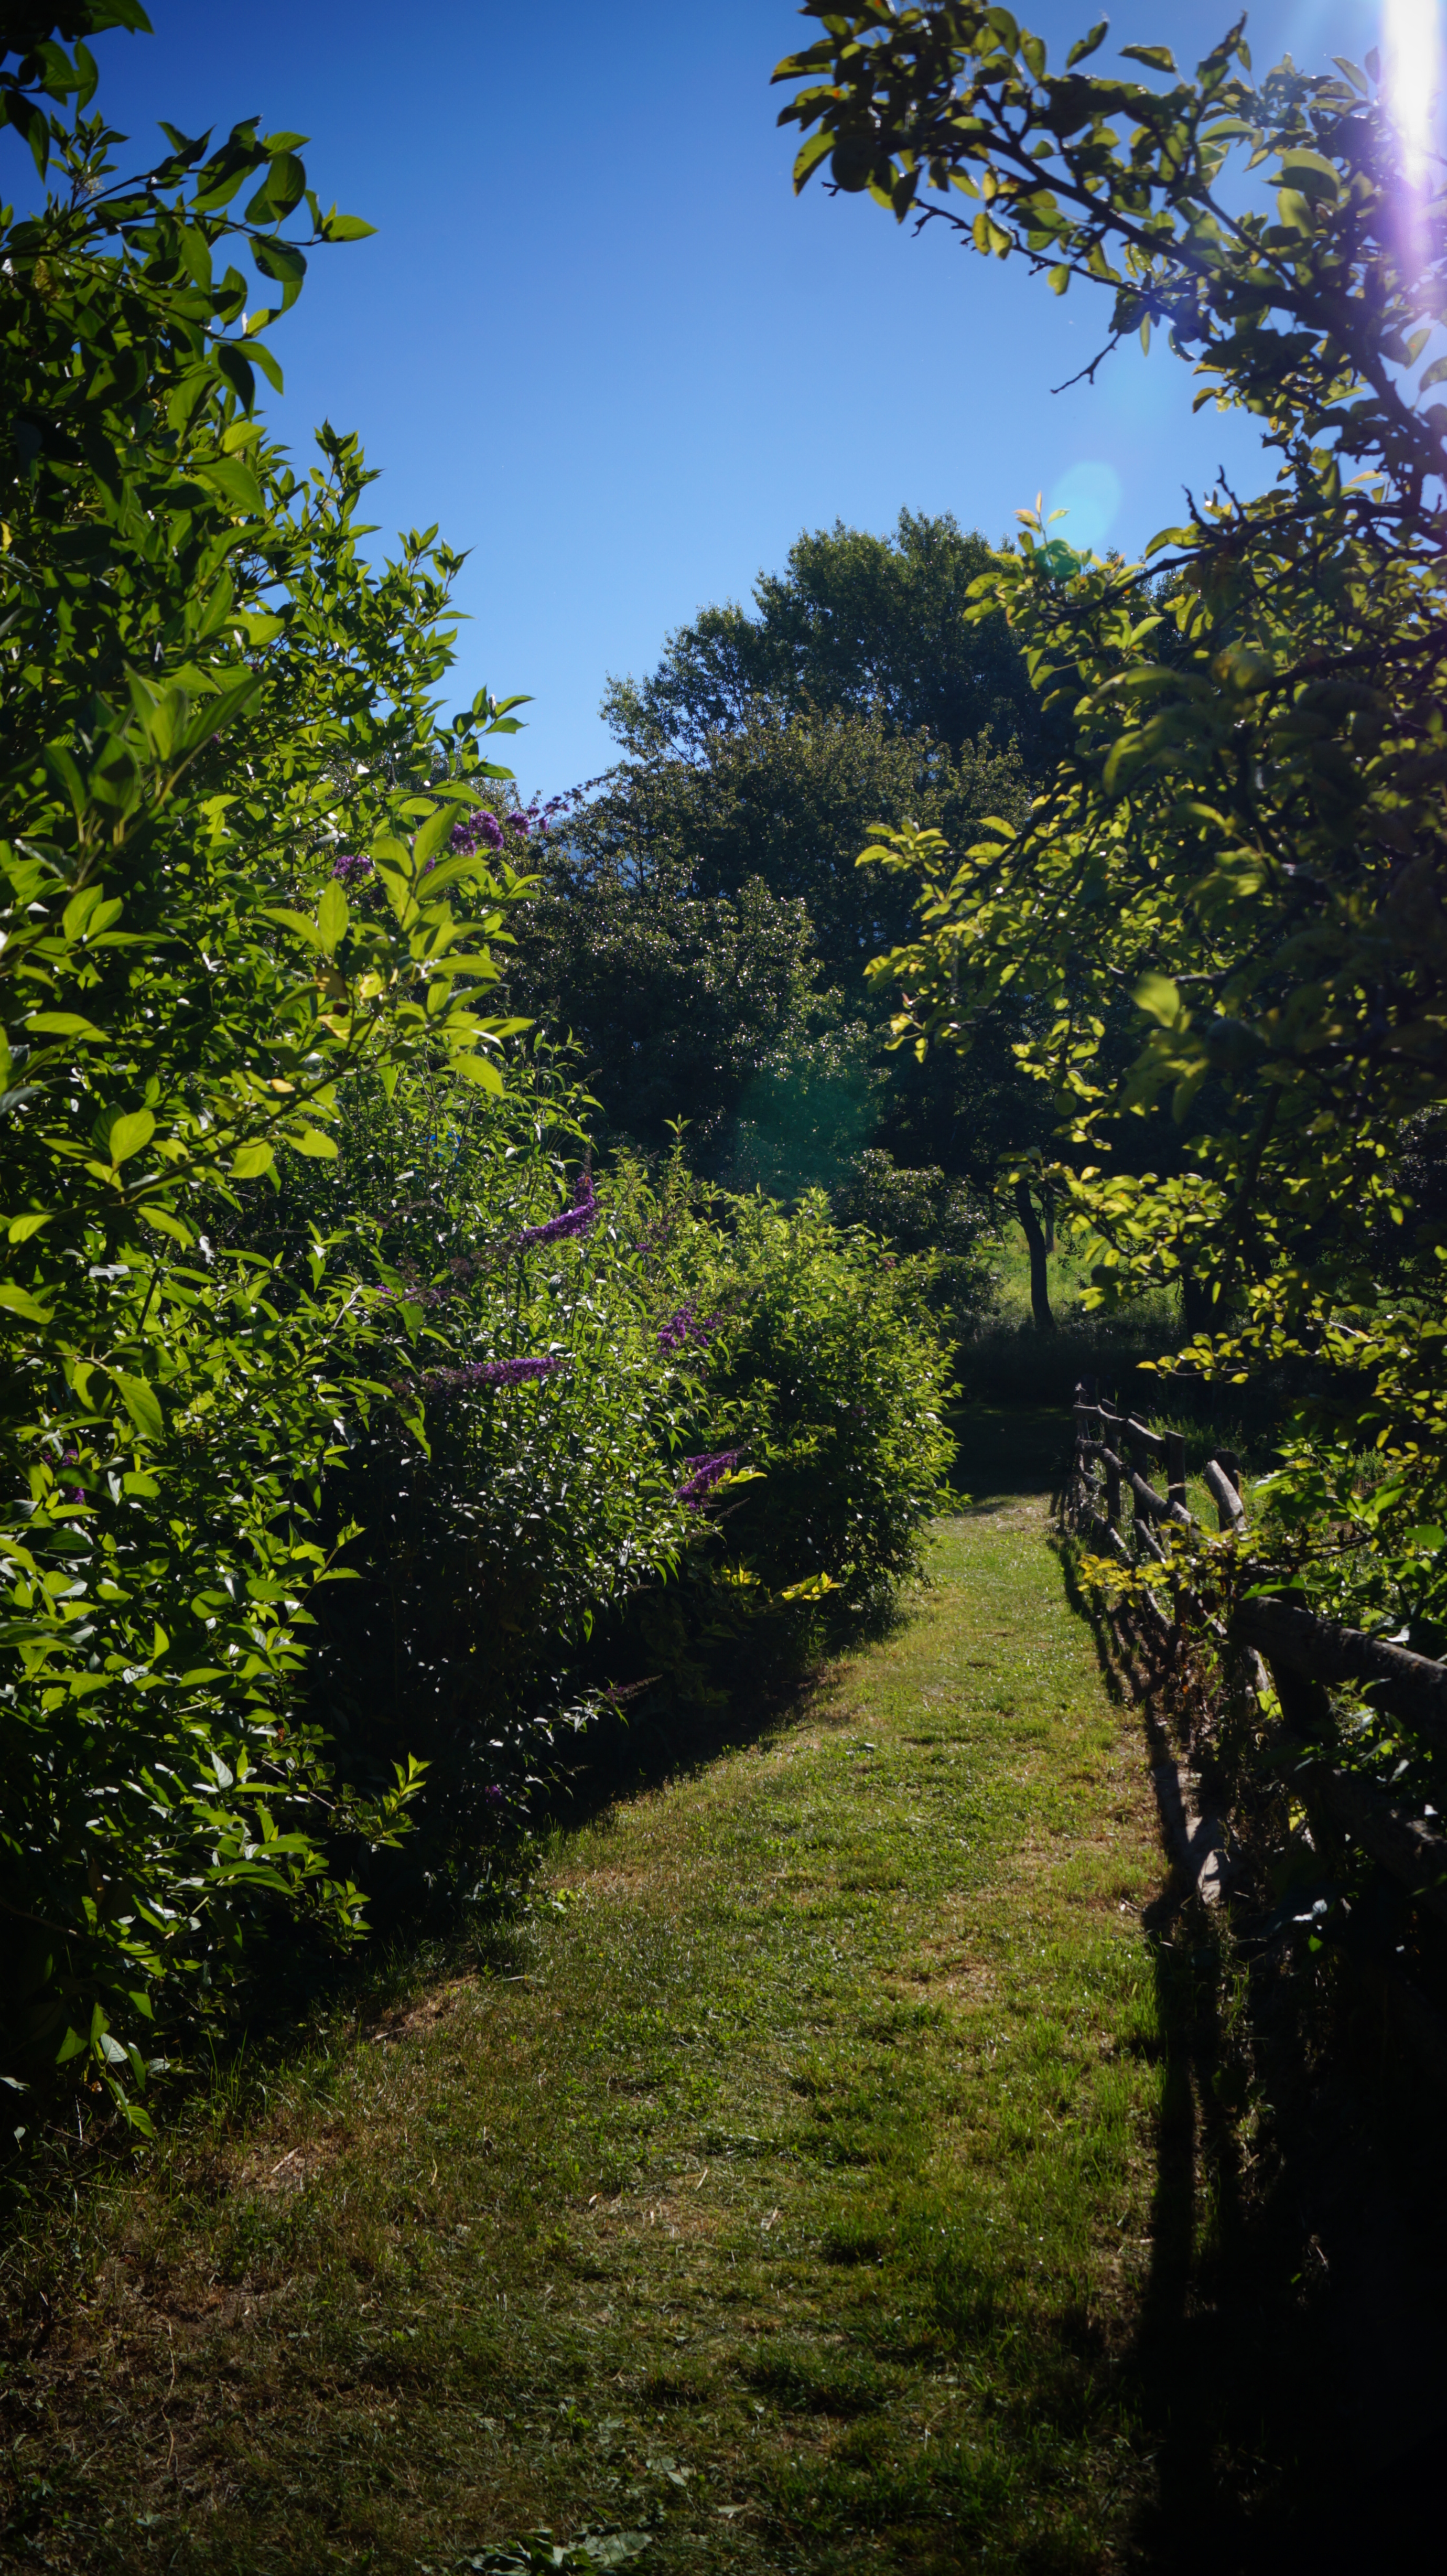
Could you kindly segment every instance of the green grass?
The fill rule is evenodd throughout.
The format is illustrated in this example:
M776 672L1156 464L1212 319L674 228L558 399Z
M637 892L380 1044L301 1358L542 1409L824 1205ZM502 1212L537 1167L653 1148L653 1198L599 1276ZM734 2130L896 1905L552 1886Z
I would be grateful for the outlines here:
M1018 1226L1005 1227L992 1256L999 1291L997 1305L956 1351L956 1372L967 1407L1014 1418L1035 1416L1049 1408L1066 1426L1076 1383L1088 1378L1097 1392L1157 1428L1183 1431L1193 1476L1217 1449L1235 1450L1250 1475L1261 1475L1279 1461L1278 1441L1301 1393L1289 1370L1263 1371L1245 1388L1225 1381L1191 1386L1161 1373L1157 1364L1179 1347L1184 1332L1174 1299L1158 1295L1109 1315L1085 1308L1093 1259L1088 1236L1062 1237L1047 1267L1056 1333L1041 1336L1032 1322L1028 1251ZM1209 1526L1215 1528L1215 1510L1200 1487L1190 1507L1205 1505Z
M1113 1695L1044 1517L1063 1446L1059 1414L970 1408L960 1416L962 1508L938 1532L934 1581L886 1638L834 1669L781 1720L556 1838L520 1924L399 1960L298 2042L197 2092L134 2171L74 2175L15 2223L0 2252L0 2564L84 2576L442 2576L545 2524L565 2543L605 2531L643 2540L642 2576L845 2576L1020 2568L1038 2576L1285 2566L1317 2499L1316 2547L1340 2537L1336 2488L1382 2448L1372 2411L1411 2438L1435 2364L1435 2313L1407 2317L1391 2264L1366 2296L1384 2224L1413 2246L1436 2247L1433 2129L1371 2036L1350 2083L1309 2081L1294 2040L1286 1962L1262 1986L1264 2048L1247 2027L1247 1988L1219 1921L1168 1911L1140 1713Z
M1007 1323L1029 1322L1031 1315L1031 1277L1029 1252L1023 1231L1015 1222L1006 1222L990 1252L990 1265L996 1276L1000 1318ZM1046 1257L1051 1309L1062 1322L1081 1309L1092 1269L1087 1237L1078 1242L1062 1233L1056 1237L1056 1250Z
M1216 2179L1192 2166L1190 2077L1168 2028L1173 1956L1141 1922L1164 1876L1137 1720L1107 1695L1089 1628L1071 1613L1038 1493L1060 1425L976 1417L961 1470L981 1499L939 1532L932 1593L769 1732L557 1839L527 1922L489 1957L402 1985L385 2010L336 2015L310 2050L200 2101L138 2169L42 2213L8 2249L3 2277L9 2504L0 2554L16 2567L271 2576L449 2568L543 2523L564 2539L603 2526L646 2534L649 2571L1094 2570L1123 2563L1173 2481L1202 2496L1223 2473L1217 2436L1159 2376L1218 2225ZM1261 2448L1254 2396L1244 2448Z

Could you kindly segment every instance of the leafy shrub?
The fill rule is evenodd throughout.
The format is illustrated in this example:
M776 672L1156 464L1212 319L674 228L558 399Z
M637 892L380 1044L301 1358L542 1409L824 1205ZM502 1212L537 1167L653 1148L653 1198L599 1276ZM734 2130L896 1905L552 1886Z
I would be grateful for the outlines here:
M915 1273L831 1226L821 1200L790 1221L761 1203L709 1212L676 1164L656 1189L631 1167L593 1184L574 1091L545 1057L509 1054L491 942L517 901L529 830L484 746L516 721L485 694L445 722L433 693L450 666L450 550L415 535L379 570L359 555L356 512L369 477L354 441L323 432L318 466L299 478L251 414L256 371L278 380L262 330L296 298L305 260L286 223L304 202L316 243L367 229L319 210L289 139L238 127L217 151L181 139L142 181L116 179L103 122L86 117L95 66L48 45L5 79L10 120L63 175L37 215L6 221L4 660L12 718L0 759L10 839L0 843L0 1117L5 1118L8 1276L0 1281L0 2053L38 2078L61 2066L143 2126L147 2075L244 1987L276 1921L340 1945L359 1933L363 1893L427 1786L434 1842L466 1851L552 1730L583 1723L611 1686L602 1640L645 1592L735 1601L714 1524L739 1499L760 1598L820 1578L862 1601L909 1570L941 1462L938 1350L916 1313ZM280 292L274 312L246 319L242 281L213 257L234 241ZM38 103L79 98L69 127Z
M324 1597L312 1703L350 1780L375 1795L405 1752L430 1766L416 1813L429 1831L387 1874L396 1885L450 1857L474 1877L489 1833L552 1768L552 1755L643 1678L688 1706L709 1698L710 1643L733 1648L752 1630L755 1670L773 1665L810 1615L794 1607L835 1591L854 1608L876 1603L911 1570L950 1446L939 1425L944 1363L922 1302L925 1267L898 1262L864 1232L841 1233L817 1196L796 1216L701 1189L676 1155L656 1181L626 1161L608 1175L577 1174L576 1101L545 1059L502 1100L356 1105L338 1164L294 1181L320 1227L329 1195L371 1222L413 1334L404 1359L423 1409L409 1432L396 1413L379 1413L329 1476L328 1522L363 1580Z
M862 1225L901 1252L933 1255L928 1274L929 1302L946 1330L958 1336L977 1328L996 1303L997 1289L992 1263L994 1228L990 1214L965 1181L947 1175L941 1167L901 1168L884 1148L868 1147L858 1153L830 1194L832 1210L841 1226Z
M791 1216L764 1199L724 1201L728 1230L697 1244L700 1298L725 1319L705 1374L712 1437L762 1476L729 1506L727 1542L749 1572L776 1593L815 1583L837 1588L848 1605L864 1609L918 1569L922 1527L936 1505L954 1446L941 1420L949 1389L947 1356L925 1306L928 1265L891 1254L867 1230L837 1227L822 1193L812 1192Z
M9 717L0 764L9 839L0 843L0 1117L4 1117L8 1274L0 1283L0 1577L6 1600L0 1709L0 2044L9 2063L68 2065L143 2119L135 2098L159 2024L185 2025L235 1983L257 1924L278 1907L344 1942L359 1926L358 1892L332 1862L338 1824L364 1839L396 1832L411 1780L358 1807L296 1706L310 1595L329 1570L311 1520L339 1424L391 1403L378 1352L393 1328L384 1284L301 1237L259 1251L245 1238L283 1163L330 1158L339 1105L359 1076L395 1083L409 1064L494 1086L501 1025L476 1007L496 976L488 946L515 887L505 861L447 847L458 808L490 772L482 739L513 721L484 696L446 724L431 695L451 659L443 618L457 557L419 537L378 572L357 553L355 514L368 478L355 442L324 433L319 466L299 479L251 415L257 371L279 380L263 331L294 300L306 262L290 217L310 242L346 241L368 228L319 210L288 138L239 127L215 150L179 139L144 181L116 177L103 120L86 116L95 64L45 46L6 79L9 114L61 177L36 213L5 217L3 654ZM248 252L279 301L252 318L229 249ZM383 899L353 910L337 859L368 867ZM70 125L40 104L76 93ZM255 184L244 216L226 210L242 181Z
M598 1701L586 1651L595 1624L645 1583L666 1580L707 1530L678 1496L698 1396L691 1344L664 1331L679 1298L657 1246L658 1202L635 1173L595 1182L582 1157L574 1094L545 1062L516 1068L508 1095L485 1102L460 1088L434 1096L360 1097L346 1121L338 1165L293 1184L318 1225L332 1197L354 1237L370 1230L397 1302L396 1382L403 1401L359 1425L327 1478L326 1522L361 1580L327 1594L312 1699L352 1779L379 1784L413 1753L430 1766L423 1806L433 1867L439 1843L464 1852L514 1803L557 1733L580 1730Z

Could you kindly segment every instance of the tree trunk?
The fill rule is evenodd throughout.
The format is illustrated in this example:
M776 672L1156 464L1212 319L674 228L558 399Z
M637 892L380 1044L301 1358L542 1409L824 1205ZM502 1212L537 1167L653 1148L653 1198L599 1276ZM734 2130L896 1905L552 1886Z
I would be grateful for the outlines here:
M1209 1284L1183 1268L1181 1272L1181 1321L1183 1330L1187 1335L1208 1334L1224 1321L1224 1309L1213 1302Z
M1057 1328L1049 1301L1046 1241L1026 1182L1022 1179L1015 1184L1016 1211L1029 1248L1032 1312L1037 1331L1052 1332Z

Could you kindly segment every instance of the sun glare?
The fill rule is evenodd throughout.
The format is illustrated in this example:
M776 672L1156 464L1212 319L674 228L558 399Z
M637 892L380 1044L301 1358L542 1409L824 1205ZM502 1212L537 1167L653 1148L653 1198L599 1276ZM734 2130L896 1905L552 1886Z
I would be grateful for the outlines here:
M1386 85L1390 106L1402 136L1407 175L1414 188L1426 180L1433 141L1434 113L1441 69L1440 0L1385 0L1383 27Z

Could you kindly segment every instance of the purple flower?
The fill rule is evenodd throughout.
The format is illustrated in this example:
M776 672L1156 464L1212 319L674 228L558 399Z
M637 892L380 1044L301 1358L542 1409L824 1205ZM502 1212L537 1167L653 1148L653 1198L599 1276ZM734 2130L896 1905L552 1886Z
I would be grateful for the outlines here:
M516 1239L516 1248L521 1251L588 1232L600 1213L595 1196L591 1174L586 1171L579 1175L573 1207L546 1223L523 1230Z
M504 1797L504 1791L501 1785L495 1783L486 1785L483 1792L485 1799L494 1804L500 1804Z
M691 1472L675 1490L675 1499L696 1510L708 1494L737 1464L742 1452L737 1450L685 1458L683 1464Z
M692 1339L705 1348L718 1328L721 1318L715 1316L699 1319L694 1301L688 1301L659 1328L657 1340L660 1354L671 1355L684 1348Z
M373 861L367 855L342 853L335 860L331 873L333 878L347 885L359 882L373 872Z
M422 1383L424 1392L431 1396L446 1396L479 1388L505 1388L547 1377L571 1365L571 1354L551 1353L469 1364L425 1371Z
M495 813L489 809L481 809L455 824L450 837L451 848L456 852L472 854L482 845L493 851L502 849L505 837L503 827Z

